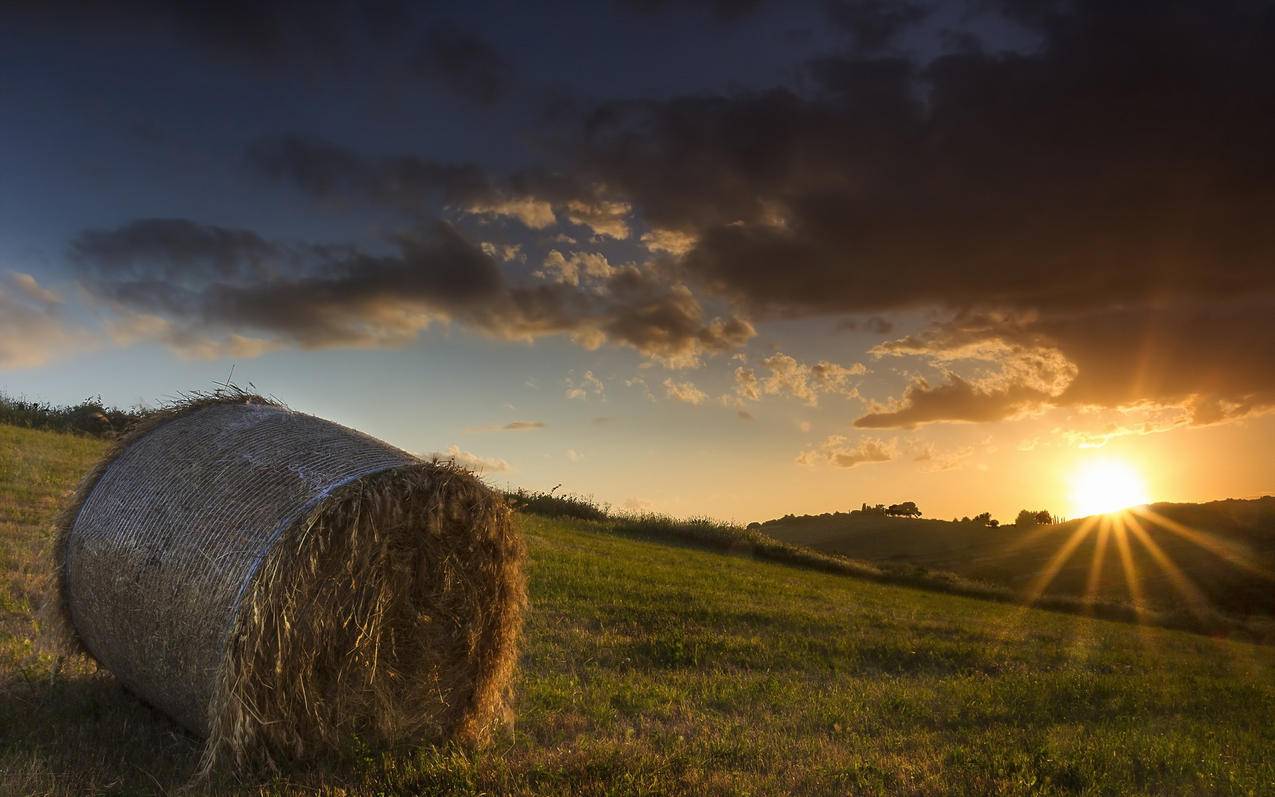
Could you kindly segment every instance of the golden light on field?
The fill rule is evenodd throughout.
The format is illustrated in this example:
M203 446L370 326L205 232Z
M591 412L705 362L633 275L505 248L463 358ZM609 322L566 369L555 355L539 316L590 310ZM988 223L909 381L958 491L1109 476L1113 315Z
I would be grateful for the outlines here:
M1071 515L1078 516L1105 514L1148 503L1149 499L1144 481L1138 471L1127 463L1119 460L1106 459L1085 462L1075 472L1071 481Z

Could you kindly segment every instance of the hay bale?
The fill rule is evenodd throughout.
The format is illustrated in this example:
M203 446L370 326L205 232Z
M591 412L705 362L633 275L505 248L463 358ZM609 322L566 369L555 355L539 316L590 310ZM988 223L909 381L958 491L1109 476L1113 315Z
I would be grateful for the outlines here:
M523 549L504 503L471 474L448 464L424 462L373 438L255 397L238 393L199 399L163 412L124 438L85 479L59 526L54 552L56 573L46 624L65 648L90 655L131 691L205 740L204 767L228 756L239 762L306 756L338 749L355 735L376 744L445 739L480 740L507 716L507 700L525 598L521 568Z

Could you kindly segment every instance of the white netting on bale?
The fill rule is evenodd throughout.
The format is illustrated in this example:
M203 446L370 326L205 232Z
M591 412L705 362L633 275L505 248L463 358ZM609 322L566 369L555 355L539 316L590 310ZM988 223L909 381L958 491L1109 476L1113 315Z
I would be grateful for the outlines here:
M134 693L207 741L206 764L228 753L238 760L307 755L342 747L356 735L377 743L483 737L504 718L525 597L521 568L523 550L504 503L471 474L450 465L423 461L362 433L249 396L198 401L173 409L124 439L87 478L62 521L55 550L57 573L50 617L63 643L92 657Z

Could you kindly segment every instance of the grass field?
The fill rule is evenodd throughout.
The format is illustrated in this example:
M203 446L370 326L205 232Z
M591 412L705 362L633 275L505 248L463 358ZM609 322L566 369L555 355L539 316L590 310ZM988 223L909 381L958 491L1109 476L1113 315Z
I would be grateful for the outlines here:
M357 753L340 776L309 770L259 781L222 775L212 784L218 792L253 794L636 794L771 793L966 794L1261 794L1275 791L1275 649L899 587L637 538L616 524L522 517L529 545L532 604L517 691L518 718L513 730L482 751L435 748L391 754ZM43 571L40 556L57 503L102 446L86 439L0 426L0 794L150 794L171 792L183 784L194 767L197 744L120 689L109 675L78 664L51 678L52 661L32 650L32 608Z
M835 515L788 518L766 523L759 530L780 540L862 560L916 565L954 573L977 581L1002 585L1018 593L1134 604L1161 610L1178 608L1247 617L1259 625L1275 615L1275 497L1244 501L1221 501L1202 504L1158 504L1113 518L1083 518L1055 525L1024 528L920 519Z

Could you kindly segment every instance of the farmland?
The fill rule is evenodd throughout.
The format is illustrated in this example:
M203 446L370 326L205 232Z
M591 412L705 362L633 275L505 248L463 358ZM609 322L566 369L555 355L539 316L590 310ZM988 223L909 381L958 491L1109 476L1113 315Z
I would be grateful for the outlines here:
M529 547L531 600L512 728L486 749L431 748L383 753L360 748L356 739L339 773L314 766L279 774L214 776L216 791L247 794L512 793L542 794L863 793L967 794L1264 793L1275 790L1275 648L920 590L650 540L613 521L560 520L524 514L520 519ZM87 664L73 664L53 676L53 660L31 645L49 525L61 499L104 446L86 438L0 426L0 792L9 794L149 794L170 792L187 781L196 763L198 744Z

